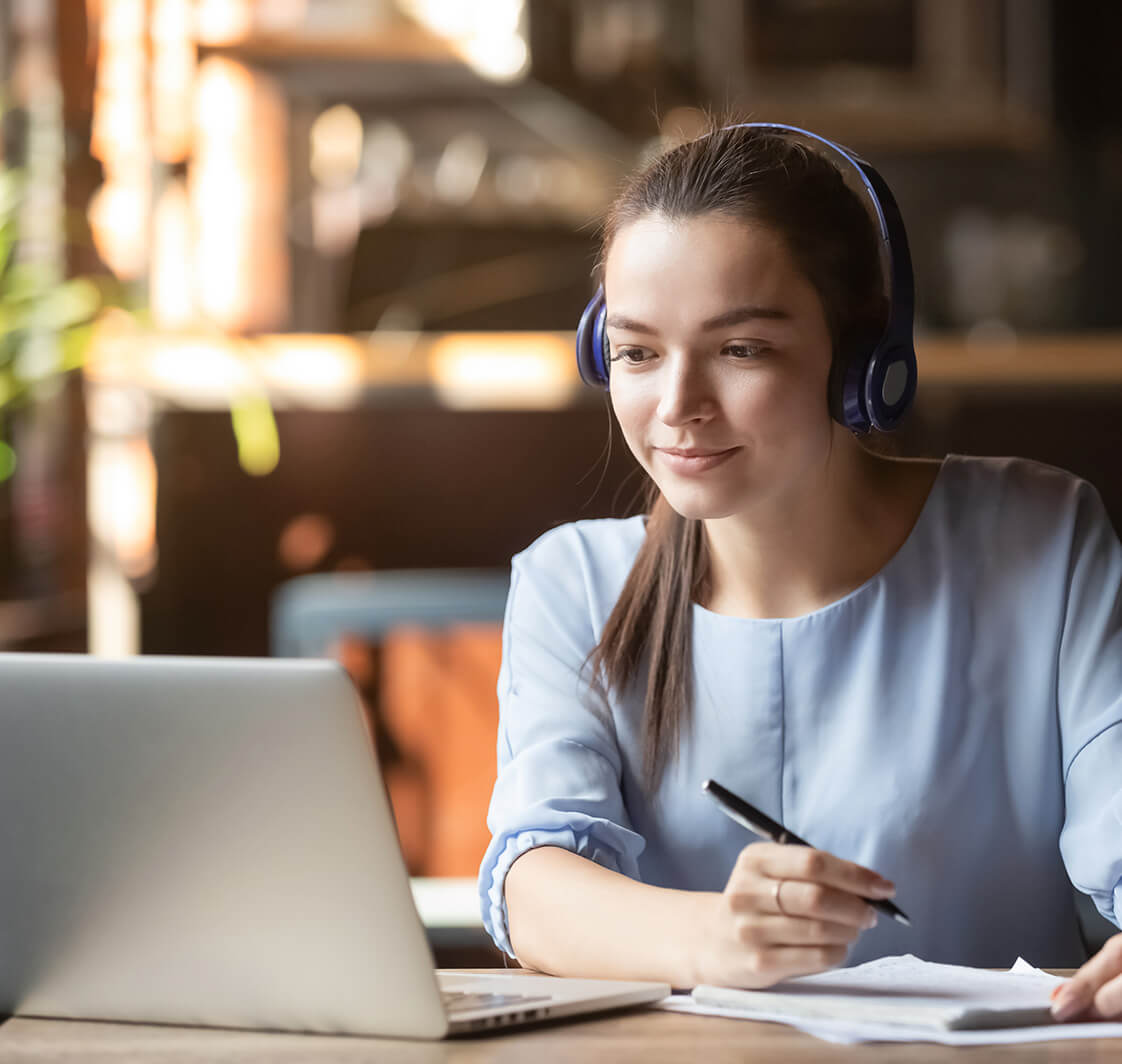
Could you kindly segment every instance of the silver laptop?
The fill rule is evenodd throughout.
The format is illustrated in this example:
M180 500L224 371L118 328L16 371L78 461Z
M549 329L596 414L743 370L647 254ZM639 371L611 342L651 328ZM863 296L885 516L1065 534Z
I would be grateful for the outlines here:
M343 670L332 662L153 657L114 662L73 655L0 654L0 1013L425 1038L658 1001L670 991L666 984L562 979L513 972L482 975L436 971L398 847L395 828L355 690Z

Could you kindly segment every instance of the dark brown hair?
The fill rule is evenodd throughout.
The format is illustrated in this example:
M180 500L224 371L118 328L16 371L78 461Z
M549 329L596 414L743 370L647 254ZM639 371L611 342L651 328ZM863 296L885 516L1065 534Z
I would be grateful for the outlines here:
M870 213L830 159L789 136L748 127L714 125L708 134L663 153L627 180L602 227L601 264L616 234L627 225L652 213L674 220L716 213L735 221L763 225L781 235L796 264L818 292L832 337L835 364L852 339L884 324L884 299L876 233ZM678 515L651 482L646 538L588 663L600 684L620 694L637 683L645 663L646 681L642 727L642 779L649 794L654 791L692 713L692 605L707 593L708 563L702 522Z

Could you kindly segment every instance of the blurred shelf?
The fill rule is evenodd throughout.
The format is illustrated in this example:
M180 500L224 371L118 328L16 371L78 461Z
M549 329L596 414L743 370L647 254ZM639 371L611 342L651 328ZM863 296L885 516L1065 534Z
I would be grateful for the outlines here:
M290 32L258 32L234 41L218 43L199 43L199 56L219 55L251 62L347 61L352 60L463 64L461 59L447 41L409 21L376 28L364 27L349 32L302 29Z
M422 401L462 409L555 409L598 398L599 393L581 387L574 360L574 335L566 332L422 333L383 333L364 338L342 335L278 334L235 339L215 334L163 334L112 330L98 333L89 349L84 371L88 386L137 390L158 401L193 409L224 409L237 401L264 395L276 407L335 409L390 402ZM95 432L100 423L95 406L89 416Z
M364 100L415 102L424 99L472 98L510 88L483 79L449 42L418 27L405 26L353 32L324 32L255 34L229 43L199 44L197 53L201 62L212 56L243 63L272 75L281 83L289 97L331 98L353 102Z
M1065 334L1019 337L1014 344L970 345L962 337L921 337L917 343L921 388L929 385L1022 390L1079 390L1122 387L1122 333Z
M827 98L799 99L764 92L752 99L752 113L768 116L769 120L818 131L843 144L860 145L862 151L881 150L916 152L980 149L1001 149L1034 154L1050 148L1054 132L1050 122L1026 109L1009 106L1000 101L952 97L937 102L910 88L896 93L883 93L873 98L833 101Z

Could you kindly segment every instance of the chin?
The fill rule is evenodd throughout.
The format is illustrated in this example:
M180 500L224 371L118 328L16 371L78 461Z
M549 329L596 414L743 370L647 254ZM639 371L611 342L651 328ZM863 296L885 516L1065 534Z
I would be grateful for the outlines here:
M683 517L692 520L713 520L728 517L738 512L739 507L727 498L718 498L709 493L673 491L667 491L660 488L662 494L673 510Z

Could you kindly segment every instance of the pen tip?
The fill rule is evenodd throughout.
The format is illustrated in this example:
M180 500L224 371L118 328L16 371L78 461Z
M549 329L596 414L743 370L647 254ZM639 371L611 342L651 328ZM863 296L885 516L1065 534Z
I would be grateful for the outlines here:
M905 926L911 927L910 920L906 916L902 914L894 914L894 919Z

